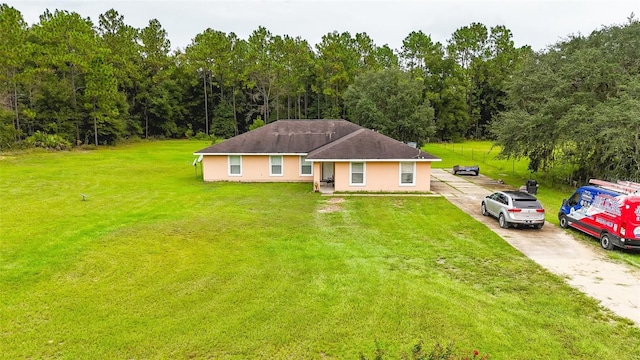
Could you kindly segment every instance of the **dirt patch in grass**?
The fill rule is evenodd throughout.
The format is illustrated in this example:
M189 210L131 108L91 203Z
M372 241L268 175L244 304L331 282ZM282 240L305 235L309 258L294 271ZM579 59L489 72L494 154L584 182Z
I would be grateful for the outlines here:
M325 201L325 204L321 207L318 210L319 213L329 213L336 212L342 210L342 205L340 205L344 202L344 198L335 197L331 197Z

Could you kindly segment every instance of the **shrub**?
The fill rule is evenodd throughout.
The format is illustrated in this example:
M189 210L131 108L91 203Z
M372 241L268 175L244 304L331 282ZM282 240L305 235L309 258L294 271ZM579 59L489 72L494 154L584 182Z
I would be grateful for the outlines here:
M455 347L453 342L450 342L445 348L439 343L437 343L433 346L430 351L425 350L422 340L414 345L410 353L401 355L401 359L420 360L485 360L489 359L490 355L480 355L479 350L474 350L470 355L460 354L455 352ZM373 360L382 360L387 359L385 351L380 346L378 341L375 342L376 347L374 354ZM360 359L363 360L369 360L365 355L361 354Z
M258 116L249 127L249 129L250 131L256 129L265 125L264 121L262 120L260 116Z
M29 136L26 140L27 144L32 147L38 147L47 149L62 150L66 150L71 148L71 143L58 134L48 134L40 131L36 131L33 135Z
M192 128L192 124L188 123L190 124L187 124L187 129L184 133L185 137L188 139L192 138L194 136L194 132Z
M216 143L216 139L215 135L208 135L201 131L198 131L195 136L190 139L199 140L210 140L212 144L215 144Z

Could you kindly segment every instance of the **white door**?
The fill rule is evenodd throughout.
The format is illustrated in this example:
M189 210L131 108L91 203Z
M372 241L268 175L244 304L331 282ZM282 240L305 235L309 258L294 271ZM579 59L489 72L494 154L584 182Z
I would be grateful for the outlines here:
M334 177L334 163L332 162L323 162L322 165L322 179L329 179L329 178L333 179Z

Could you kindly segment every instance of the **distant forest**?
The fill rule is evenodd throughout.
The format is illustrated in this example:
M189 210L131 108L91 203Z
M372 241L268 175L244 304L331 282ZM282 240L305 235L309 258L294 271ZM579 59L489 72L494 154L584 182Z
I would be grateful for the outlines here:
M559 162L573 165L577 176L640 178L640 24L632 13L625 23L597 29L587 36L574 34L538 53L527 47L515 48L510 30L500 25L489 28L477 22L457 29L445 44L433 41L430 36L418 30L407 35L400 50L378 45L365 33L329 32L313 47L303 38L274 34L259 25L247 39L212 29L203 30L183 51L172 51L168 35L158 20L152 19L142 30L126 24L124 17L113 9L99 16L97 24L75 12L59 10L42 14L38 23L28 27L19 10L2 3L0 15L0 150L33 146L65 148L86 144L100 145L138 138L229 138L259 124L282 119L343 118L404 141L458 141L466 139L491 139L503 147L503 156L530 158L532 171L545 170Z

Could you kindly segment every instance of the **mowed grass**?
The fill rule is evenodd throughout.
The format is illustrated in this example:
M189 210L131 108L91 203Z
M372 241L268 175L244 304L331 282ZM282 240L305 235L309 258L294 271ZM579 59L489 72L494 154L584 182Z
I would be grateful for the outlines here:
M527 179L536 179L539 184L537 196L544 204L547 211L547 221L558 224L557 214L560 208L562 199L569 197L575 189L565 184L559 183L557 178L569 176L568 169L558 168L549 173L541 172L531 173L528 168L529 159L502 159L497 157L501 149L488 141L474 141L476 142L431 144L425 146L426 151L442 158L442 162L433 163L434 167L451 168L455 165L479 165L482 174L495 179L502 179L505 183L518 188L525 184Z
M451 168L455 165L479 165L482 174L495 179L501 179L507 184L517 188L525 184L527 179L535 179L539 182L538 192L536 196L546 209L546 220L559 226L558 215L563 199L569 198L574 192L575 188L559 182L558 178L568 177L570 172L568 167L557 166L547 172L531 173L528 169L528 159L510 160L497 158L500 148L487 141L475 141L462 143L436 143L428 144L423 148L428 152L442 158L442 162L434 162L433 166L439 168ZM640 269L640 251L618 249L606 252L600 248L599 240L574 230L566 230L586 244L606 254L611 258L623 261Z
M377 341L390 359L409 356L412 346L422 340L426 347L454 342L458 354L469 355L475 349L496 359L640 359L640 329L617 317L520 254L488 229L439 197L346 197L344 202L329 204L330 199L311 192L311 184L257 184L205 183L195 177L191 153L207 145L199 142L170 141L136 144L87 152L41 153L3 156L0 161L0 358L173 358L356 359L362 354L373 359Z

